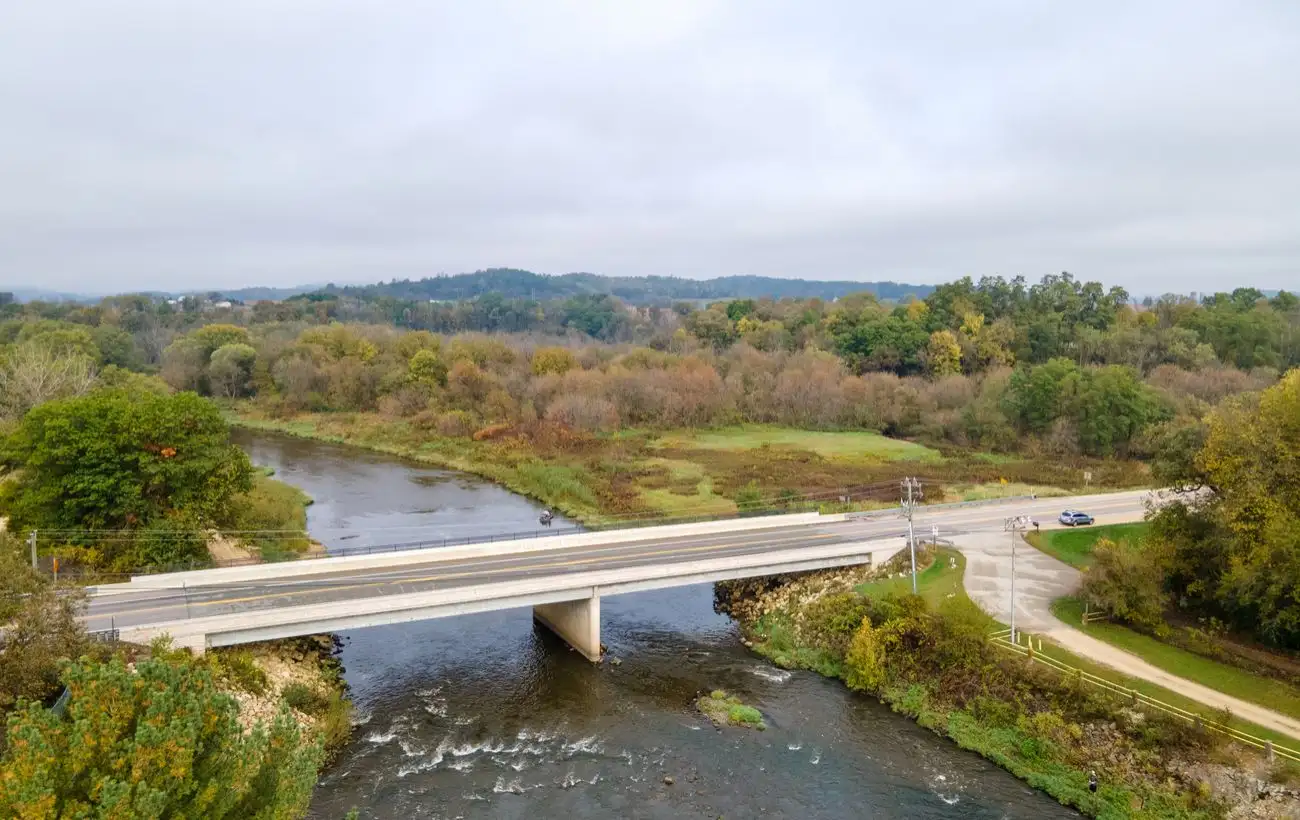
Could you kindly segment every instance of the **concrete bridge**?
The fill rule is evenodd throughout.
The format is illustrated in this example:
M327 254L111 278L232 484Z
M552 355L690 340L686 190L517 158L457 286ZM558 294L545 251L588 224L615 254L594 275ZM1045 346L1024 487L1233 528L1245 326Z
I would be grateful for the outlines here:
M135 577L129 583L92 587L86 621L91 630L115 629L122 640L144 643L166 633L177 645L203 652L206 648L496 610L531 607L534 617L592 661L600 659L600 601L602 596L709 582L854 565L883 563L905 548L905 524L897 509L863 514L802 514L596 532L456 547L423 549ZM1147 492L917 508L915 523L918 538L926 538L936 525L943 537L978 531L1000 530L1006 516L1030 515L1048 526L1065 506L1088 510L1100 523L1141 519Z

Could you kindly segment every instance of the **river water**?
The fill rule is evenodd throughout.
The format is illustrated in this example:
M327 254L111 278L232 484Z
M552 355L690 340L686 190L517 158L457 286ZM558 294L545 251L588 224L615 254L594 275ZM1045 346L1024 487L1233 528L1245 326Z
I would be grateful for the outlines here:
M343 635L342 660L358 714L353 740L322 778L312 805L312 818L338 818L356 807L364 818L900 818L1050 818L1079 817L1003 771L870 700L812 673L779 671L745 650L734 622L713 612L710 585L609 597L602 601L602 640L620 664L592 665L518 610L361 630ZM241 431L235 437L258 464L275 467L279 479L300 487L316 499L308 515L311 532L331 549L536 528L539 505L475 478L355 449ZM720 687L762 710L769 730L715 729L692 708L697 693Z

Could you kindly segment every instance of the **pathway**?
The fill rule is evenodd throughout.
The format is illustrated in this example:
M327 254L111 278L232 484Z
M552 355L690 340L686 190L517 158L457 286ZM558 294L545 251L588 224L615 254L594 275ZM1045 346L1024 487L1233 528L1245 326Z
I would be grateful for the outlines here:
M1300 740L1300 721L1265 708L1230 696L1167 672L1130 653L1087 635L1062 623L1049 611L1052 600L1077 591L1081 578L1078 570L1032 547L1017 537L1015 548L1016 572L1016 625L1018 630L1044 636L1074 653L1110 667L1125 675L1157 684L1215 709L1226 709L1235 716ZM955 538L956 546L967 558L965 584L968 594L980 607L1001 622L1010 624L1012 535L1008 533L973 533Z

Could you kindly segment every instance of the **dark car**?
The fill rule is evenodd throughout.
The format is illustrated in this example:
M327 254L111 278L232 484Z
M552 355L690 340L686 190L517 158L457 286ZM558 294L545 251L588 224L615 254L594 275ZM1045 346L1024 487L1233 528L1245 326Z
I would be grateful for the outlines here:
M1061 513L1059 519L1060 523L1067 526L1090 525L1094 523L1093 517L1083 512L1072 510L1066 510Z

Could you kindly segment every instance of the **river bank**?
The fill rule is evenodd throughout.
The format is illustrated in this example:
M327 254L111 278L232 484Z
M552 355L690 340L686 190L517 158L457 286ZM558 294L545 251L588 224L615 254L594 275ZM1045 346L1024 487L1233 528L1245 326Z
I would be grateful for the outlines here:
M888 585L867 579L862 569L828 571L785 579L775 584L734 583L718 585L716 608L738 618L751 649L783 668L805 668L844 682L848 688L868 694L963 748L974 751L1062 802L1096 818L1190 818L1300 817L1300 797L1284 782L1289 773L1254 754L1181 722L1106 698L1020 659L1002 654L984 638L989 622L944 575L960 578L963 566L940 553L940 561L925 574L919 598L901 599L882 593ZM1089 772L1096 772L1100 786L1095 793L1089 789Z
M274 416L252 401L226 404L226 418L237 427L362 448L486 478L592 527L638 520L734 515L755 509L825 507L860 509L897 504L897 478L904 473L920 477L929 501L957 501L1019 495L1057 495L1083 488L1133 488L1149 483L1148 470L1139 462L1117 461L1030 459L964 451L941 451L917 442L889 438L868 431L817 431L759 425L661 431L634 429L601 434L585 433L547 422L448 432L428 427L413 419L370 413L302 413L287 417Z
M287 706L305 732L319 741L325 749L327 760L335 757L348 741L351 731L352 708L338 655L339 643L333 635L316 635L212 650L204 655L203 660L211 669L220 687L238 701L240 722L247 728L258 722L268 726L279 711Z

